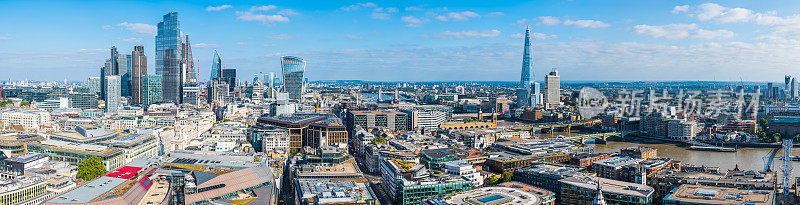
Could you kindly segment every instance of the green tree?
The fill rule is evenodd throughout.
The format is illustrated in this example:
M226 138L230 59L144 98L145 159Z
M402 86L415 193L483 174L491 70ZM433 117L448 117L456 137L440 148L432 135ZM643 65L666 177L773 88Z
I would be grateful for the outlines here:
M489 185L493 185L497 184L500 180L500 176L496 175L493 175L489 178L488 183Z
M503 173L501 177L501 181L504 182L508 182L512 180L513 178L513 173L509 172L505 172L507 173Z
M86 181L91 180L102 175L106 173L107 171L105 167L102 163L100 158L95 156L84 160L78 165L78 170L77 177Z
M30 102L24 101L23 100L20 104L20 106L30 106L31 105Z
M774 133L772 136L772 137L774 140L774 142L779 142L781 139L781 134L779 133Z
M381 137L376 137L378 138L373 138L372 143L375 144L385 143L385 138Z

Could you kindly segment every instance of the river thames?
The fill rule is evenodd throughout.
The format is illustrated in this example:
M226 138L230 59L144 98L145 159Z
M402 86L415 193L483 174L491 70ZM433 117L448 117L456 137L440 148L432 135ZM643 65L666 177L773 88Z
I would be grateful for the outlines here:
M679 146L673 143L655 140L645 139L626 140L622 141L615 141L611 140L604 144L594 144L590 142L588 145L594 147L594 153L604 153L617 152L623 148L635 146L644 146L658 149L657 150L658 157L667 157L679 161L683 164L702 165L713 167L719 167L721 172L725 172L733 168L738 164L740 169L747 170L763 171L766 158L773 150L772 148L741 148L734 152L723 152L701 151L689 150L688 147ZM783 164L783 160L775 158L773 162L772 167L773 170L780 170ZM793 176L796 177L800 176L800 162L791 162L794 169ZM780 157L784 156L782 148L774 157ZM798 148L793 149L793 155L799 155Z

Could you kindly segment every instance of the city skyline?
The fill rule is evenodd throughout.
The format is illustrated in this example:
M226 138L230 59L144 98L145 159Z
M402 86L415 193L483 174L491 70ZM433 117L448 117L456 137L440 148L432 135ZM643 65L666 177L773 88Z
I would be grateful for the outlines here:
M763 81L778 82L781 75L798 75L800 69L793 68L800 50L796 38L800 20L793 9L800 7L796 2L775 2L759 3L732 1L700 2L621 2L617 4L600 4L585 1L563 2L523 2L507 1L490 3L475 2L414 2L362 1L302 3L285 1L271 2L168 2L107 3L88 2L86 7L77 8L75 2L50 3L41 7L43 15L38 18L12 18L26 15L37 2L9 2L0 11L0 24L12 29L0 31L0 54L7 57L0 60L1 69L12 79L84 81L88 76L97 76L97 71L108 57L108 49L115 45L121 54L130 53L136 45L144 45L145 55L155 60L155 26L165 13L179 12L181 30L192 36L199 79L209 79L213 49L227 57L223 68L236 68L242 82L251 81L254 73L280 72L280 56L298 56L309 61L306 73L310 80L445 81L517 81L525 26L531 25L532 45L533 81L542 82L545 75L554 68L558 68L564 81L740 81ZM149 73L155 73L155 61L148 61ZM91 10L101 6L113 12ZM31 69L43 75L28 75Z

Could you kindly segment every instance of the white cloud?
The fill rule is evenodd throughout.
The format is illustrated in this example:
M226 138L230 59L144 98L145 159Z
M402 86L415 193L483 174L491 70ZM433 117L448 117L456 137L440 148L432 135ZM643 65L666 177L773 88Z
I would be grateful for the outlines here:
M192 47L199 48L215 48L218 46L215 44L209 44L203 43L200 43L192 45Z
M533 39L542 40L555 39L559 37L557 35L553 35L541 33L531 33L531 35ZM515 38L520 39L524 38L524 34L522 33L515 33L510 36L511 38Z
M451 21L449 20L456 21L464 21L469 19L472 18L480 17L480 15L474 12L470 11L464 11L462 12L450 12L444 15L438 16L436 18L437 20L444 21Z
M734 36L733 32L726 30L709 30L699 29L698 25L694 24L671 24L667 25L658 26L642 25L633 26L633 32L634 34L651 36L655 38L678 39L692 38L701 39L727 39Z
M692 16L696 16L698 20L705 21L710 21L718 23L728 23L753 22L758 25L767 26L772 30L772 35L780 35L785 37L798 38L800 37L800 14L796 14L784 17L776 16L776 12L767 12L763 13L744 8L731 8L712 3L706 3L700 5L695 13L688 15Z
M0 36L0 40L9 40L12 38L5 36Z
M487 14L489 16L501 16L506 15L502 12L492 12Z
M539 20L542 24L549 25L557 25L561 23L562 22L558 17L548 16L542 16L535 19Z
M388 20L390 17L391 16L390 13L394 13L398 12L398 9L396 8L388 7L386 8L376 8L373 10L372 17L374 19Z
M268 11L273 10L277 8L277 6L271 5L265 5L263 6L254 6L250 8L250 11Z
M288 16L295 15L299 15L299 13L291 9L283 9L277 13L280 15Z
M689 5L684 5L682 6L675 6L671 12L674 13L683 13L688 12L688 11L690 7Z
M232 8L232 6L230 5L222 5L218 6L215 6L217 7L211 6L208 7L204 10L209 11L218 11L230 8Z
M400 19L404 22L405 22L407 27L418 27L428 22L429 20L425 18L419 18L412 16L405 16Z
M356 35L346 35L346 38L353 40L363 39L363 37Z
M696 15L698 19L702 21L706 21L710 20L720 23L747 22L753 20L759 15L751 10L743 8L728 8L717 4L711 3L700 4Z
M595 20L572 20L558 17L548 16L541 16L530 20L533 21L538 21L538 23L550 26L560 25L571 26L582 28L602 28L609 27L610 25L601 21ZM516 22L518 24L524 24L530 21L526 19L521 19Z
M274 35L268 36L269 39L276 40L291 40L296 38L296 36L287 34L278 34Z
M122 40L126 42L140 43L142 42L142 38L137 38L133 37L135 38L127 38Z
M143 35L156 35L157 27L152 25L141 23L132 23L124 22L116 25L120 26L132 32Z
M390 14L377 12L373 12L371 17L374 19L387 20L390 18Z
M403 10L408 11L420 11L424 10L423 8L414 6L408 6L410 7L405 7L405 9Z
M497 30L476 31L474 30L467 30L465 31L447 31L433 35L433 37L445 39L452 39L475 38L488 38L500 36L501 32Z
M102 29L107 30L113 29L114 27L110 25L104 25L102 28Z
M238 42L235 44L240 45L247 45L247 43L243 42Z
M373 3L369 2L365 2L367 3L359 3L352 5L342 7L339 9L346 11L355 11L361 8L377 7L377 5Z
M288 22L289 18L284 16L275 14L275 15L254 14L253 12L243 12L238 11L235 13L239 16L237 18L238 20L247 21L259 21L263 23L284 22Z
M694 38L703 39L710 39L708 40L717 39L727 39L731 38L735 35L732 31L726 30L710 30L698 29L698 31L697 29L692 37Z
M602 28L609 27L610 25L606 23L600 21L594 20L565 20L563 24L566 25L574 26L582 28Z

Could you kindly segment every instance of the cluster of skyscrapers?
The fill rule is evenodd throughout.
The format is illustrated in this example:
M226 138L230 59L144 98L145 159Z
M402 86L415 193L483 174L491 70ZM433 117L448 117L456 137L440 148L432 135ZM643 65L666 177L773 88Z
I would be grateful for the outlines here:
M530 30L528 26L525 32L524 48L523 55L523 60L520 84L516 91L517 105L520 107L551 106L560 104L560 77L556 69L545 76L545 92L542 96L540 84L538 82L532 81L533 77L533 64L531 56L531 41Z
M233 101L230 93L234 92L237 84L236 70L224 68L220 54L215 50L211 68L210 80L203 90L198 79L199 69L195 66L189 37L181 31L177 12L171 12L163 16L163 20L158 23L155 41L155 75L147 74L147 58L144 53L144 46L135 46L131 54L120 55L116 47L112 46L110 56L101 69L100 77L89 77L90 91L99 93L101 99L105 101L105 112L116 112L122 105L122 97L127 97L130 103L145 107L158 102L198 105L204 92L207 103L212 104ZM289 100L300 100L305 90L306 82L304 76L306 61L298 57L284 56L280 58L283 75L283 91ZM261 85L268 84L269 89L258 88L257 95L274 98L280 89L276 89L275 75L270 73L269 78L256 76L254 83Z

